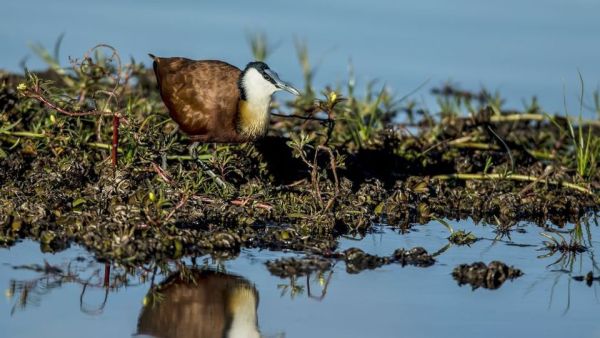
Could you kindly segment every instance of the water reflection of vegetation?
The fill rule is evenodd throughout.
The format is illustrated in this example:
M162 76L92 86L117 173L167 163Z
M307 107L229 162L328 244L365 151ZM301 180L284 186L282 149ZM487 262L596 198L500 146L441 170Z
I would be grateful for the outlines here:
M41 298L55 289L64 287L66 285L73 284L81 286L79 301L81 311L91 315L101 314L107 302L110 291L115 291L123 287L137 285L132 280L130 274L124 270L111 272L111 265L105 264L101 269L97 263L81 258L77 258L64 265L52 265L45 261L43 265L37 264L13 266L14 270L24 270L36 272L39 276L25 280L11 280L6 295L11 299L17 299L11 311L12 315L17 310L22 310L32 305L37 305L41 302ZM99 305L91 306L86 302L86 295L92 289L103 290L104 296Z
M298 281L301 277L293 275L288 277L289 282L286 284L278 284L278 289L280 289L282 297L289 294L290 298L293 299L302 294L306 291L309 298L317 300L323 300L327 293L334 271L330 270L331 271L317 271L313 273L309 273L305 276L305 285L300 285ZM320 293L315 293L313 285L316 283L320 288ZM313 281L311 284L311 276Z
M575 224L572 229L566 230L560 230L549 228L546 230L551 234L545 233L540 234L549 241L544 241L542 250L548 252L537 257L543 259L559 256L554 261L547 265L553 277L550 293L548 307L550 308L554 302L556 290L561 280L566 279L566 303L563 312L565 314L571 309L571 291L573 281L582 282L586 282L587 286L593 288L595 297L597 297L600 278L597 277L600 269L595 258L594 247L592 240L592 226L597 229L597 216L593 214L585 217L579 222ZM535 282L529 289L533 289L540 282ZM586 265L585 258L587 258L588 262ZM590 224L593 220L594 225Z
M15 301L10 314L41 304L43 298L53 290L72 285L81 287L79 299L80 311L88 315L99 315L103 313L111 294L125 288L149 284L149 289L143 300L143 305L138 324L139 334L151 334L157 337L184 337L181 332L189 332L190 337L209 337L222 336L223 330L243 329L250 337L258 333L256 323L256 308L258 304L258 292L251 282L241 277L227 273L222 261L205 259L198 265L194 257L190 266L181 261L156 263L144 266L126 268L81 257L77 257L59 265L49 263L12 266L14 270L34 272L36 277L20 280L12 279L4 295ZM326 271L310 272L304 276L289 276L289 283L277 285L282 297L288 295L293 299L305 293L308 298L318 300L325 299L334 271ZM89 297L90 291L101 292L102 296L99 304L90 306ZM234 314L241 315L242 322L236 321ZM156 283L159 276L166 276L162 282ZM252 321L248 322L248 316L253 317ZM233 329L232 324L239 325ZM306 281L303 286L301 280Z
M8 288L5 293L8 298L16 300L11 312L15 314L15 310L23 310L32 305L39 305L42 297L57 289L70 285L80 286L81 290L79 298L80 310L84 313L91 315L98 315L102 313L108 301L110 292L116 292L124 288L138 286L149 282L151 286L155 284L156 277L161 274L168 274L172 271L173 267L184 266L181 262L170 263L158 262L144 266L128 267L106 263L100 263L91 258L77 257L61 264L51 264L44 260L44 264L35 264L12 266L14 270L33 272L38 275L30 279L11 279ZM103 292L103 298L98 305L92 306L86 301L88 294L91 290ZM215 272L223 268L220 264L216 264Z
M150 283L150 288L144 300L144 308L166 307L169 289L181 286L185 288L191 285L198 287L198 278L204 278L206 284L214 283L207 279L234 280L238 277L227 277L223 263L211 262L206 258L199 266L193 258L191 267L180 261L172 261L168 263L153 263L149 265L127 268L121 266L100 263L84 258L76 258L66 263L58 265L48 263L14 266L15 270L30 271L38 275L33 278L24 280L11 280L6 295L15 302L11 310L12 314L29 306L39 304L42 298L54 289L69 285L81 286L80 301L81 312L91 315L101 314L108 301L110 292L145 283ZM548 265L553 280L549 297L549 307L555 301L558 285L567 278L565 312L569 310L571 303L571 288L579 282L585 282L597 292L600 270L595 258L593 237L593 232L597 227L596 218L591 214L580 222L575 224L569 229L558 230L548 226L542 236L547 240L537 247L544 252L537 258L553 260ZM282 297L287 296L294 299L305 294L308 298L321 300L326 297L334 273L333 266L326 271L310 271L302 276L298 275L286 276L287 283L277 285ZM103 298L96 304L90 306L89 296L97 291L103 292ZM338 260L346 260L358 251L331 254L339 255ZM500 239L489 239L481 238L478 240L490 240L493 246L496 242L503 242L509 245L524 246ZM438 256L454 244L449 239L447 245L432 256ZM156 280L161 276L167 276L163 282L156 284ZM224 298L233 296L223 293ZM207 268L211 268L211 272L204 272ZM511 231L519 230L513 227ZM393 256L399 259L395 252Z
M549 251L545 254L538 256L538 258L546 258L558 255L557 259L548 265L550 267L558 267L562 270L572 273L576 262L580 255L587 252L593 269L597 270L598 266L595 259L592 240L592 233L589 222L583 219L582 222L577 223L569 230L546 229L550 234L542 232L541 235L549 240L543 242L543 250Z

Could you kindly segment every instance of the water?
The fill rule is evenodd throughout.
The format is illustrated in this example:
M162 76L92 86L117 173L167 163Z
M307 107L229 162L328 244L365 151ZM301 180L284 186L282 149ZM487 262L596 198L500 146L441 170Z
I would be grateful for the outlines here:
M252 57L246 40L248 32L264 32L278 46L267 61L283 78L299 86L303 80L294 50L294 38L306 40L316 72L316 87L347 82L349 60L353 63L360 86L375 78L391 87L398 95L406 94L428 79L429 83L412 97L435 111L435 102L427 90L449 79L470 90L481 86L500 91L507 99L507 108L522 108L522 101L537 95L541 105L551 112L564 113L563 97L571 114L578 113L579 70L585 80L585 115L593 118L590 95L600 84L599 2L591 0L504 1L500 2L468 0L444 1L343 0L326 1L208 1L106 0L100 2L23 0L3 2L0 6L0 68L19 72L22 59L32 69L45 67L27 46L38 41L50 47L61 33L65 33L60 60L68 66L68 56L78 57L97 43L110 43L126 58L130 57L147 62L146 53L223 59L241 67ZM493 241L493 228L452 221L453 226L471 231L483 239L468 247L453 246L437 257L438 262L430 268L387 266L357 274L347 274L343 262L336 264L328 284L327 275L310 277L312 295L320 295L327 284L323 299L309 298L306 277L291 281L272 276L265 267L265 261L292 254L245 249L236 260L217 262L201 256L196 263L243 277L247 282L238 283L258 292L258 328L265 337L429 337L438 336L491 337L521 336L538 337L600 337L598 281L589 286L572 278L591 271L600 274L593 261L595 238L587 244L592 250L553 264L560 256L559 252L545 259L539 227L525 225L511 234L511 241ZM105 266L80 247L53 254L41 254L38 244L26 240L9 249L0 249L0 288L8 290L0 302L0 337L130 337L139 332L138 322L148 298L151 272L139 269L124 277L127 282L106 292L103 287ZM340 248L355 246L373 254L388 255L399 247L423 246L431 253L447 246L447 229L434 221L402 236L384 227L360 240L341 239ZM523 270L525 275L494 290L459 287L450 274L457 264L498 259ZM66 271L69 263L78 276L58 279L31 270L33 263L43 268L45 261ZM124 271L113 264L109 280L112 286ZM157 284L167 279L167 273L159 273L154 280ZM21 306L22 290L28 290L26 306ZM25 287L11 294L12 282Z
M0 21L0 68L20 70L19 63L24 57L33 55L26 44L40 42L50 47L61 33L66 33L60 60L68 66L67 56L79 57L89 48L101 42L113 45L126 57L130 56L148 62L146 53L224 59L241 67L252 57L245 38L249 32L265 32L277 47L268 62L285 78L299 85L302 80L294 49L294 38L307 40L314 65L318 66L315 82L318 87L347 81L348 60L352 60L360 83L377 78L400 95L408 93L428 79L428 85L413 96L435 111L435 102L427 92L429 88L450 79L469 89L477 89L482 85L501 92L507 99L507 108L522 108L522 101L537 95L542 106L550 112L564 113L563 98L567 99L569 113L578 114L579 70L584 78L586 90L586 105L591 105L591 91L599 86L600 69L598 36L600 32L600 2L592 0L485 1L469 0L445 1L441 0L409 1L378 0L374 1L342 0L324 1L247 1L235 0L224 2L186 0L174 2L156 1L108 0L99 2L24 0L20 1L4 1L0 7L4 17ZM31 56L25 63L32 68L43 67L42 62ZM591 117L596 114L585 108L585 114Z
M544 258L542 230L536 226L523 224L507 238L493 242L493 227L474 224L469 220L451 223L454 228L471 231L482 239L469 246L452 246L438 256L436 264L428 268L392 265L355 274L346 273L344 262L337 263L328 282L329 273L310 277L311 298L308 294L306 277L300 277L293 281L272 276L264 265L265 261L296 254L244 249L237 259L217 262L207 257L196 258L196 264L243 277L245 281L227 284L227 277L220 276L204 294L206 284L198 283L187 291L183 300L196 299L205 306L223 300L213 295L226 294L222 289L228 284L229 295L239 288L258 291L258 328L265 337L420 337L458 336L467 337L505 337L509 335L523 337L600 337L598 281L589 286L572 278L593 270L596 276L600 271L593 267L594 249L599 243L586 235L597 231L595 224L584 230L584 242L591 250L554 264L560 253ZM151 284L152 264L145 273L140 269L131 272L127 283L106 293L103 287L105 264L95 262L85 250L75 247L56 254L41 254L37 243L25 241L9 249L0 249L0 286L8 291L0 304L0 325L3 329L3 337L130 337L163 319L172 327L184 323L186 314L197 324L206 321L208 314L194 316L193 308L183 301L167 312L173 319L142 314L144 302L153 309L147 294ZM364 238L340 239L340 249L358 247L372 254L388 255L399 247L423 246L432 253L447 245L448 231L436 221L405 234L400 234L386 227L380 227ZM480 289L472 290L469 285L459 286L450 275L455 265L477 261L489 262L497 259L523 270L525 275L512 281L508 281L497 290ZM30 282L44 276L44 272L34 272L22 266L43 265L45 261L66 270L70 261L70 269L77 272L78 280L66 278L51 288L30 288L27 306L19 306L20 292L9 293L11 281ZM113 287L123 270L112 265L110 282ZM160 284L167 276L158 270L155 281ZM169 298L164 298L154 306L167 306ZM85 281L91 285L81 297ZM214 324L219 314L211 312ZM190 267L190 258L181 262ZM250 331L254 325L241 326ZM174 261L170 266L174 271L177 265ZM100 307L106 294L105 306Z

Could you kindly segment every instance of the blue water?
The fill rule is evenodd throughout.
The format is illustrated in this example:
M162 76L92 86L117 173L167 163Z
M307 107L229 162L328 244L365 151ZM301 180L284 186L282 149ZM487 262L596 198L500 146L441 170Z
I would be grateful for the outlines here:
M285 78L298 85L302 80L294 48L294 38L307 41L314 66L319 66L315 81L318 87L347 81L348 61L352 60L359 82L378 79L402 96L429 79L428 85L413 97L435 111L435 102L428 93L428 89L447 80L455 81L467 89L477 89L482 85L502 92L507 99L507 108L522 108L522 101L537 95L541 103L548 111L564 113L563 98L567 98L569 114L578 114L579 70L584 78L587 104L591 104L591 91L598 88L600 81L600 19L600 2L595 0L497 1L464 0L450 1L439 0L411 1L376 0L290 1L204 1L110 0L91 2L68 0L56 1L21 0L3 2L0 8L2 15L0 22L0 68L19 70L19 62L28 55L26 63L31 69L44 66L31 53L27 43L40 42L50 47L61 33L66 33L60 58L66 66L68 56L79 57L89 48L101 42L115 46L123 55L146 61L146 53L220 59L242 66L252 57L246 39L249 32L265 32L277 48L267 61ZM592 118L591 109L586 109L585 114Z
M452 246L438 256L436 264L430 268L404 267L394 264L356 274L347 274L343 261L336 264L329 284L325 284L328 274L324 274L321 285L314 275L310 278L312 295L320 296L324 285L328 288L323 299L309 298L306 277L300 277L293 282L303 290L291 296L290 289L283 289L293 281L272 276L264 264L267 260L295 254L244 249L237 259L217 262L207 257L199 257L196 263L244 277L258 290L258 327L264 337L480 337L600 337L600 323L597 319L600 308L599 281L590 286L571 278L592 271L597 276L600 271L595 266L594 249L600 243L585 236L585 243L591 250L577 256L569 263L554 263L561 254L544 257L542 229L536 226L523 224L507 238L495 241L492 226L474 225L470 220L451 222L453 228L471 231L482 239L469 246ZM129 275L129 286L111 289L103 310L92 314L82 311L80 305L81 283L66 280L61 286L30 293L30 301L26 307L18 307L20 293L9 294L10 281L30 282L44 275L12 266L48 263L77 271L80 278L93 284L102 279L104 264L97 263L83 249L75 247L57 254L41 254L37 243L26 241L10 249L0 250L0 287L7 289L6 296L0 302L0 325L4 337L129 337L137 332L137 322L143 307L143 300L150 287L149 278L141 279L139 270ZM375 232L363 238L340 239L340 249L358 247L372 254L389 255L398 247L424 246L431 254L447 245L448 230L435 221L402 235L386 227L378 227ZM479 261L489 262L498 259L523 270L525 275L512 281L508 281L497 290L473 289L468 285L460 286L452 279L451 272L457 264ZM86 311L98 309L104 297L104 289L100 287L90 288L83 298ZM113 264L111 280L123 270ZM159 273L155 282L160 283L166 276ZM592 234L598 233L595 225L589 228Z
M263 31L277 47L267 61L285 79L301 88L302 78L294 47L294 39L307 40L313 66L317 66L316 87L347 82L350 59L360 85L376 78L401 96L428 80L428 84L412 97L435 112L435 102L427 90L450 79L466 89L477 89L482 85L501 92L507 99L507 108L522 108L522 101L537 95L541 105L551 112L564 113L563 98L571 114L578 113L579 70L584 78L586 105L590 105L591 92L600 85L600 1L587 0L507 1L394 1L390 0L278 1L168 1L146 0L62 1L20 0L0 4L0 68L19 72L22 59L29 68L38 69L45 65L31 53L28 43L40 42L51 48L58 35L65 33L60 60L66 67L69 57L79 57L98 42L112 44L124 56L147 62L147 54L185 56L198 59L217 58L242 66L252 58L246 34ZM469 247L452 246L437 258L439 263L429 268L387 266L355 275L346 273L343 262L336 265L324 300L308 298L304 277L295 281L304 291L292 297L282 286L291 282L270 275L263 263L282 254L245 249L238 259L220 262L229 274L241 275L255 285L260 297L257 323L265 337L483 337L525 336L530 337L600 337L598 281L590 287L571 278L593 270L596 276L600 273L594 262L595 238L588 244L592 250L576 256L572 264L554 263L560 255L543 258L541 228L523 225L523 232L512 232L511 243L494 240L494 229L465 221L452 223L455 228L465 228L484 238ZM11 281L30 282L45 275L12 266L49 263L65 267L70 262L78 267L81 278L100 279L104 266L78 246L57 254L42 254L37 243L26 241L0 251L0 289L7 291L0 301L0 337L129 337L137 332L137 321L150 285L137 271L129 276L129 286L110 290L104 310L92 315L80 309L81 282L65 281L58 287L31 294L26 307L18 307L20 294L10 294ZM358 241L343 238L340 243L341 249L356 246L374 254L389 255L398 247L422 246L432 253L446 246L447 229L434 221L402 236L384 227ZM523 270L526 274L494 291L457 285L450 275L456 264L499 259ZM103 302L103 288L90 288L85 296L85 305L92 308ZM313 288L320 292L320 284L311 277ZM584 112L589 118L596 114L586 107ZM203 258L213 269L216 265L210 258ZM113 276L122 269L112 266ZM157 283L167 277L160 274ZM72 263L77 256L84 260Z

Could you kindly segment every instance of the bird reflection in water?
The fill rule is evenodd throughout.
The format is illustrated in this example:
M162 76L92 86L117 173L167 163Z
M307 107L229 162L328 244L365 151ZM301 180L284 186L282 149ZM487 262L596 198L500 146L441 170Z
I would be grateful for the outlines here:
M144 300L144 304L138 322L138 337L174 338L235 337L260 337L257 320L257 310L259 299L258 292L252 283L241 277L211 270L191 269L186 269L170 276L158 286L152 288Z

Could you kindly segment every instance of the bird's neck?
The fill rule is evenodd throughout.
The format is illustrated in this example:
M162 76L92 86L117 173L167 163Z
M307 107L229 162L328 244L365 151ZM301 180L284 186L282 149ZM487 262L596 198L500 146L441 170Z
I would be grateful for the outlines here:
M228 332L224 337L236 337L259 338L260 336L257 325L257 315L256 311L257 307L257 298L254 290L248 287L243 286L233 289L228 301L227 308L228 313L231 317L231 322Z
M270 116L269 111L272 94L278 89L272 83L264 79L262 75L255 68L248 68L240 76L239 82L240 96L241 98L238 107L238 131L243 138L252 139L265 135L269 126Z
M238 118L238 129L240 134L245 137L252 139L266 135L270 120L269 108L271 100L271 95L257 98L247 97L246 100L240 100L238 110L239 113Z

